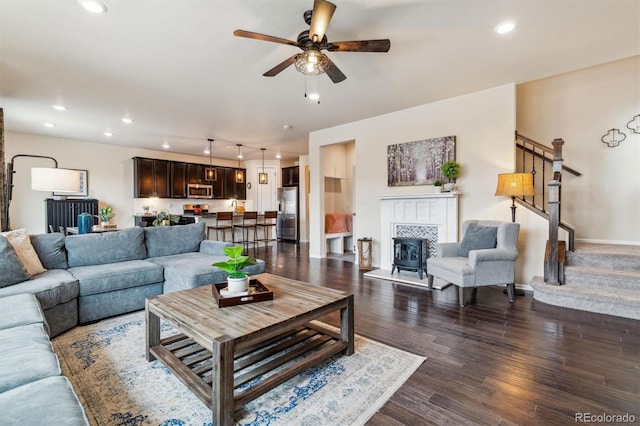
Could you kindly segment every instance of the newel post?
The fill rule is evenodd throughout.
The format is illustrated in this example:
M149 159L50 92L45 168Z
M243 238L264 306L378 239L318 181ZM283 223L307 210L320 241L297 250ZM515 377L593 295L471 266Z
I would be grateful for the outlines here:
M552 143L553 149L553 161L552 168L553 178L548 183L549 191L549 246L546 276L549 283L560 284L559 270L558 231L560 220L560 205L562 160L562 146L565 142L561 139L554 139Z

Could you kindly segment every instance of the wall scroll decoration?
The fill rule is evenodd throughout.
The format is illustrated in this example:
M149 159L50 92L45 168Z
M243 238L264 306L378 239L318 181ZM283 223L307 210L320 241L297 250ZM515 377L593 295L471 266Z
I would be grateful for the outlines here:
M447 161L455 159L455 136L443 137L391 145L387 146L388 178L388 186L401 186L430 185L437 179L442 180L440 166Z
M619 145L623 141L626 139L626 135L617 129L610 129L606 134L602 136L601 141L606 144L610 147L615 147Z
M627 123L626 127L634 133L639 134L640 134L640 114L635 116L634 116L632 120Z

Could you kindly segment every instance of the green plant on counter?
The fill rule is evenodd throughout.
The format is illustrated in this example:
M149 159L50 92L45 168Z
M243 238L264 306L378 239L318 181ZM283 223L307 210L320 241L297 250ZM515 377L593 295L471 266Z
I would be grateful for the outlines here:
M211 265L219 268L228 274L230 278L243 278L247 276L247 273L242 270L245 266L255 265L257 263L255 258L247 256L242 256L243 246L230 246L222 248L224 252L229 258L229 260L222 262L217 262Z
M155 220L152 222L153 226L158 226L169 225L169 222L176 223L181 219L178 215L174 215L165 210L164 210L160 212L159 212Z
M109 222L115 215L111 206L106 206L101 208L96 216L97 217L98 217L101 222L106 223L104 222Z
M435 180L433 184L435 186L442 186L443 184L444 183L440 180Z

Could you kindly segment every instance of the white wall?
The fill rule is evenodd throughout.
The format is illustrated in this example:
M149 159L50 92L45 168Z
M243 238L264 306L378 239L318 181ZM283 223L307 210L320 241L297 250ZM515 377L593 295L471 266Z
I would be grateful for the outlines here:
M563 220L575 226L576 238L596 242L640 244L640 134L634 134L626 128L626 123L640 113L640 55L635 57L519 85L517 89L517 129L524 135L547 145L555 138L562 138L565 142L563 149L563 157L566 165L580 171L583 175L579 177L563 174L562 213ZM618 147L611 148L601 142L601 138L611 128L616 128L626 133L627 137Z
M309 158L311 169L310 220L310 257L326 256L324 240L324 181L322 177L323 153L322 146L355 140L355 231L354 239L371 236L373 240L373 263L380 266L380 206L379 195L416 194L434 191L432 186L387 187L387 145L452 135L456 136L456 160L462 164L461 175L457 180L457 188L461 193L459 213L461 222L467 219L477 218L510 221L510 198L494 196L497 174L514 171L515 86L511 84L482 91L310 133ZM526 283L535 275L542 275L542 259L545 243L524 238L520 242L520 265L516 279L518 283ZM520 208L518 212L524 236L537 235L541 232L534 219L529 220L526 209Z
M203 200L133 199L133 164L132 157L136 156L208 164L209 158L127 147L12 132L5 132L5 157L8 162L16 154L28 154L50 156L58 161L59 167L88 170L89 190L89 197L98 199L101 205L111 205L116 215L111 222L123 227L134 226L134 213L142 213L142 205L150 204L153 210L169 209L172 213L182 213L182 205L189 202L202 203ZM54 165L51 160L24 158L18 158L15 162L14 188L10 211L11 228L25 228L33 234L46 232L45 219L44 199L50 197L51 193L32 191L30 184L30 169L35 166L50 167ZM215 209L228 210L229 200L206 200ZM214 164L233 167L238 165L236 161L215 159Z

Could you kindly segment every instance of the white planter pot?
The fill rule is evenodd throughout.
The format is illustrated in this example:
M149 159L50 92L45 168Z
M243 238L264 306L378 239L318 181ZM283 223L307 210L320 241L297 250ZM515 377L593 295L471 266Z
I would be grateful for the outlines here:
M455 183L445 183L444 186L444 188L446 192L450 192L454 190L455 186Z
M227 278L228 286L228 291L233 292L239 292L246 291L248 286L249 277L247 276L248 277L238 278L233 278L229 277Z
M434 193L441 193L442 191L442 186L434 186Z
M105 228L109 226L109 222L101 222L101 227Z

